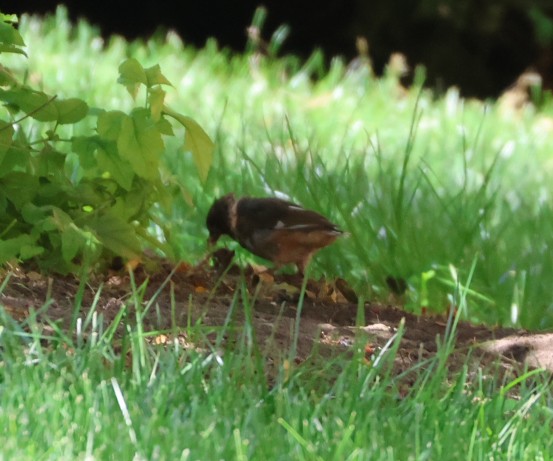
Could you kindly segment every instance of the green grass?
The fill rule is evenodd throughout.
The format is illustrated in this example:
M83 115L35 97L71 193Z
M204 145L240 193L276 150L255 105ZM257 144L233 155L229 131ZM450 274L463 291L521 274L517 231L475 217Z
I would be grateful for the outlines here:
M100 311L88 316L75 331L65 332L53 325L50 334L32 317L21 326L0 309L2 359L0 363L0 424L3 428L2 459L152 459L163 460L252 459L358 460L437 459L460 460L485 459L552 460L553 444L550 435L553 414L550 407L552 395L546 374L531 371L511 381L493 380L480 369L466 363L456 375L449 372L447 363L451 342L445 341L436 356L399 376L390 372L403 331L401 324L396 339L377 353L371 364L366 363L363 338L352 347L353 354L323 361L315 355L300 365L284 362L270 378L264 372L270 360L252 343L252 325L231 320L218 332L212 347L184 347L177 342L158 347L149 343L139 316L144 309L140 286L136 288L130 302L121 308L122 315L110 325L105 325ZM201 337L208 328L198 323L180 331L188 338ZM230 336L236 339L222 348L222 338ZM113 332L119 325L123 335L113 339ZM239 308L234 302L230 310Z
M43 21L24 16L20 29L28 45L29 58L11 57L8 64L16 70L28 69L28 79L61 96L80 95L92 106L129 109L133 102L122 86L115 84L118 64L131 55L147 66L158 63L176 88L169 92L169 104L197 119L217 143L215 161L206 185L199 182L192 159L170 143L167 150L168 171L181 177L190 194L175 206L171 216L163 216L171 230L170 243L184 260L198 260L205 249L204 215L213 198L231 190L239 194L270 195L278 191L331 217L352 235L320 253L315 260L315 274L343 275L368 299L387 299L386 276L407 279L406 308L417 312L424 306L436 311L447 310L456 281L451 275L451 269L465 277L475 258L477 262L467 319L543 330L553 326L553 305L549 289L553 282L553 262L547 255L552 244L551 163L553 105L547 101L538 111L530 107L518 113L506 112L497 103L462 99L454 87L440 97L416 84L405 94L392 75L377 80L365 67L353 72L338 58L326 70L316 52L306 64L290 56L277 59L230 54L211 39L201 51L185 46L173 32L144 42L128 43L116 37L104 42L86 22L72 28L61 9L56 17ZM417 68L415 82L421 81L423 72Z

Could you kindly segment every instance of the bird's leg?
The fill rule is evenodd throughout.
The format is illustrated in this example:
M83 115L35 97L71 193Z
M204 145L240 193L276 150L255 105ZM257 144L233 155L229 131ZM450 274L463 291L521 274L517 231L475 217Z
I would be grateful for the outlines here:
M306 269L310 262L312 256L311 252L310 254L306 255L303 259L297 262L298 272L298 273L302 278L305 277L306 271Z

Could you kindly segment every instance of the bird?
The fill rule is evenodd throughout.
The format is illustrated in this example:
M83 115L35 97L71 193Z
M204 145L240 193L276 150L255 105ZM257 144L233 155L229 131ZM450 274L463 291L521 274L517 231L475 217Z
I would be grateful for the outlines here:
M209 232L208 246L212 247L222 235L228 235L253 254L272 262L278 269L287 264L295 264L302 276L314 253L331 244L344 233L339 227L320 214L289 201L271 197L258 198L254 197L247 197L236 198L232 192L215 200L207 214L206 225Z

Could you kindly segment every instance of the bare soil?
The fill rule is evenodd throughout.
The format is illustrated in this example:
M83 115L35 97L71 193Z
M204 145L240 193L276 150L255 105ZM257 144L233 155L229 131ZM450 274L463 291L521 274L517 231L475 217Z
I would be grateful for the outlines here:
M153 298L155 303L144 314L144 329L155 332L156 341L168 341L176 331L180 341L192 347L206 347L186 337L187 326L201 324L212 328L213 334L208 334L201 341L214 341L217 331L232 318L233 329L245 324L244 285L247 290L255 339L266 355L275 359L274 364L286 357L292 343L297 319L302 280L299 276L274 275L269 272L257 272L250 267L243 275L235 268L221 276L221 271L201 265L193 267L182 264L177 268L158 262L149 266L145 263L134 269L133 275L135 286L146 285L141 303L144 307ZM355 294L342 279L309 281L300 315L296 362L300 363L316 355L323 358L350 353L354 345L359 344L360 335L364 338L366 358L372 360L398 330L400 322L404 321L405 329L394 364L395 372L399 373L434 355L437 350L437 340L442 342L446 334L447 322L445 317L421 317L405 312L399 306L367 303L360 312ZM553 334L532 334L519 330L489 327L460 322L456 331L455 351L449 358L452 371L466 363L468 357L477 366L493 365L495 369L517 373L528 367L543 367L553 372ZM46 330L50 328L46 318L69 330L79 287L79 280L72 276L47 276L18 267L9 272L0 273L0 279L10 278L0 297L0 303L12 318L22 322L34 311ZM132 306L132 284L130 274L123 270L93 276L86 282L80 315L84 319L93 305L106 326L111 323L125 305ZM134 315L128 315L121 326L134 320Z

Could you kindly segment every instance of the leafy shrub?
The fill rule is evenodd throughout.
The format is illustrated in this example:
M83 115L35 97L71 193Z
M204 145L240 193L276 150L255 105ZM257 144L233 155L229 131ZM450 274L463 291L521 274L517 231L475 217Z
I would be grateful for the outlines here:
M158 249L170 257L172 253L162 237L155 237L149 230L156 219L156 209L169 208L174 193L185 187L168 173L164 163L165 137L175 135L171 121L185 126L184 150L192 153L201 179L205 180L212 161L213 143L200 126L191 118L173 111L164 104L166 87L171 86L157 65L146 69L132 57L120 65L118 82L125 86L135 102L141 92L145 93L144 105L136 107L129 112L89 107L86 102L78 98L63 99L45 93L21 82L11 71L0 64L0 101L4 104L0 116L0 262L33 260L42 268L64 273L76 271L81 267L89 268L116 255L128 259L139 257L146 246ZM0 53L16 53L25 55L23 38L13 26L16 16L0 14ZM90 134L90 118L95 119L95 130Z

